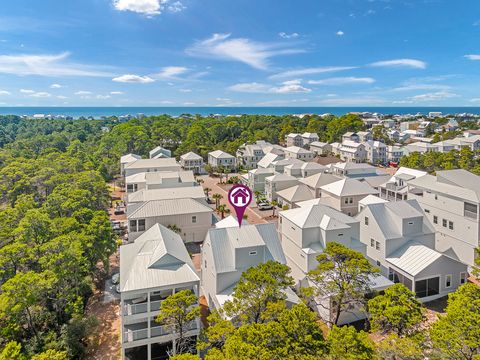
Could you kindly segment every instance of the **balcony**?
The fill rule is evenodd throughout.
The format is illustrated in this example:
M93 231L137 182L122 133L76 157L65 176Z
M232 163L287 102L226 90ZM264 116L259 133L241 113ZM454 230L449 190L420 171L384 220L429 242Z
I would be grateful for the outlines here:
M160 337L172 334L170 330L164 326L162 326L155 322L151 320L150 327L150 338L148 335L148 324L146 321L137 324L125 325L122 339L123 343L129 343L141 340ZM186 327L185 331L192 331L198 329L197 323L194 321Z

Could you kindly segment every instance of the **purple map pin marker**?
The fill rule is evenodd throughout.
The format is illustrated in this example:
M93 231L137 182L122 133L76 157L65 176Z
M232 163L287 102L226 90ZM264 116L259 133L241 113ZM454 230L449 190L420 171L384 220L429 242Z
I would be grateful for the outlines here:
M252 191L246 186L241 184L237 184L231 188L228 194L228 199L230 203L233 207L236 213L238 223L241 228L242 219L246 209L250 203L253 197Z

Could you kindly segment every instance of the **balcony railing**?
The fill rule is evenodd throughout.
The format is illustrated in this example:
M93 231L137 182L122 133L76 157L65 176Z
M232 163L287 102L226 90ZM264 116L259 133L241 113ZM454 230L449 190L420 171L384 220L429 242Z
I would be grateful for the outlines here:
M157 311L159 310L161 306L161 302L163 301L159 300L158 301L154 301L150 302L150 311Z
M478 214L476 212L472 212L467 210L464 210L464 216L467 217L471 218L476 219L478 218Z
M146 313L148 310L148 303L146 302L138 304L125 304L124 307L124 315L133 315L142 313Z
M135 330L131 330L127 329L125 330L123 338L123 342L126 343L140 340L149 338L148 337L148 330L149 329L145 328L143 329Z

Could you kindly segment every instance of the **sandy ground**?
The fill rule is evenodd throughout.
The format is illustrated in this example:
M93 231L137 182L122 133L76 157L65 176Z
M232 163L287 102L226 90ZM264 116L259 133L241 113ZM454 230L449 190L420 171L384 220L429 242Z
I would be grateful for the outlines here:
M86 357L87 359L100 360L117 360L121 358L120 329L121 324L120 317L120 307L118 299L120 297L115 292L109 280L112 274L119 272L119 258L118 251L110 256L109 262L110 266L109 276L105 279L103 279L96 284L97 289L94 294L90 299L86 311L88 315L94 315L98 320L98 327L95 333L92 346ZM109 213L111 220L126 220L126 215L113 215L113 208L110 208ZM112 199L123 198L124 193L117 188L112 193Z

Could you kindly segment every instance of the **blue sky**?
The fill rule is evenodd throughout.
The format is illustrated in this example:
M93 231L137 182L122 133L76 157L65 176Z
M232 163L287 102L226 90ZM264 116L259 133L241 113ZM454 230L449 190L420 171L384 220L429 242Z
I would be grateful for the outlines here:
M389 106L480 106L480 2L475 0L452 1L448 0L181 0L18 0L3 2L0 17L0 106Z

